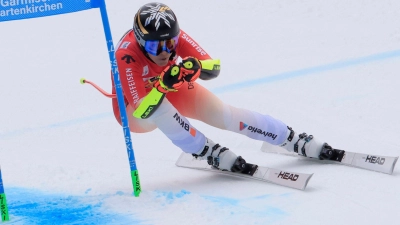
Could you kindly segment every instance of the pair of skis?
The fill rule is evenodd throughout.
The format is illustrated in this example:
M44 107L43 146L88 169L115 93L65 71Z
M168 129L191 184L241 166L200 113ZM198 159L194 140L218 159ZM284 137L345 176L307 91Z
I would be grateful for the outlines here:
M210 171L227 175L257 180L276 184L300 190L304 190L306 187L313 174L301 173L277 169L261 166L259 166L253 175L249 175L235 172L223 171L213 168L204 160L197 160L190 154L182 153L176 163L177 166L187 168ZM392 174L397 161L398 157L374 155L345 151L344 156L341 161L321 160L308 158L308 159L322 163L326 162L339 164L383 173L388 174ZM282 151L273 148L269 148L264 144L261 149L263 151L269 153L274 153L303 158L303 156L299 156L295 153L290 153L283 150Z

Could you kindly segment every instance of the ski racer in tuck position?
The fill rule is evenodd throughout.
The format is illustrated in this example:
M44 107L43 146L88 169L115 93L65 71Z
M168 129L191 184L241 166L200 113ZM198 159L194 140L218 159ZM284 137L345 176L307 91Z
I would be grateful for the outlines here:
M298 134L284 123L270 116L228 105L223 102L211 92L196 82L197 79L208 80L218 77L220 70L220 60L212 59L208 53L184 31L179 26L177 18L174 13L167 5L160 3L150 3L141 7L135 15L133 28L126 32L117 45L115 54L129 120L129 125L131 132L140 133L149 132L157 128L161 130L174 144L185 152L200 160L207 160L210 165L221 170L253 174L255 169L249 167L245 160L223 145L218 144L191 125L187 118L199 120L209 125L241 134L250 138L281 146L287 150L308 157L332 160L343 157L343 151L333 149L328 145L305 133ZM115 116L117 120L121 124L117 101L114 97L112 102ZM183 60L178 63L178 56ZM113 84L113 94L115 89Z

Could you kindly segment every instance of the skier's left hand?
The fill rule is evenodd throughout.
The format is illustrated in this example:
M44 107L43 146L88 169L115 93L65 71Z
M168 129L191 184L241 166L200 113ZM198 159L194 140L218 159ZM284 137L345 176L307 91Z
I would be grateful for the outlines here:
M184 75L184 77L185 81L189 82L193 82L199 77L201 72L202 66L200 62L197 58L193 57L185 57L179 65L180 65L182 72Z
M158 80L154 83L154 87L159 91L163 93L167 93L171 91L176 91L182 86L184 82L192 82L196 80L200 76L201 68L201 64L199 60L193 57L187 57L182 60L182 62L177 65L172 65L165 68L158 78Z

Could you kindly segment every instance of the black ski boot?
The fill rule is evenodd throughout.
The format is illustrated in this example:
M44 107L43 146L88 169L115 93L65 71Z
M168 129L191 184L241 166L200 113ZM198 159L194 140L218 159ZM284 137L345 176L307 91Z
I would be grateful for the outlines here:
M246 161L240 156L238 156L231 169L232 172L236 172L250 175L251 176L255 173L258 167L258 166L254 164L246 163Z
M344 150L334 149L329 145L326 143L325 142L320 153L319 158L319 159L324 160L329 160L341 162L344 156L345 151Z

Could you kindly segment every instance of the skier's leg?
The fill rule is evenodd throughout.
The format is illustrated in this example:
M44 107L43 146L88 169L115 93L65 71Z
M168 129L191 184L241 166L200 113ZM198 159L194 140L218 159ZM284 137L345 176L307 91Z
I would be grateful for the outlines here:
M193 83L191 89L181 88L178 93L171 93L170 98L173 105L179 109L182 114L192 118L200 120L208 124L225 130L229 130L237 133L245 135L253 139L264 141L274 145L278 145L291 152L296 151L295 146L299 146L297 152L301 155L317 158L319 157L324 144L311 135L305 137L305 134L296 134L293 130L289 130L287 125L281 121L270 116L244 109L237 108L224 103L215 95L197 83Z
M194 128L185 117L180 114L171 104L166 98L154 114L149 119L139 119L132 116L128 116L129 120L129 125L131 132L140 133L149 132L158 127L173 143L185 152L190 153L195 157L201 160L206 159L210 165L222 170L231 170L235 172L240 172L244 171L242 164L246 162L241 157L237 157L232 151L215 143L206 137L199 131ZM121 125L121 121L117 102L113 98L113 108L116 119ZM127 115L132 115L135 109L130 105L126 105Z
M209 164L214 166L219 169L224 170L232 170L232 167L238 157L231 151L227 148L221 146L206 138L204 134L193 127L187 119L177 111L178 110L165 98L156 111L147 119L156 125L177 147L181 148L184 152L193 154L196 158L208 160Z
M156 124L150 120L145 120L136 118L130 115L134 114L133 113L135 109L129 104L127 106L126 104L126 109L129 125L130 131L136 133L144 133L149 132L157 128ZM120 115L118 106L117 99L114 98L112 101L113 109L115 117L119 124L122 125L121 118L120 120Z
M267 115L263 115L259 113L244 109L237 108L224 103L216 96L214 94L197 83L193 83L193 88L189 89L181 88L177 93L169 93L167 97L174 106L185 116L202 121L212 126L222 129L231 131L242 134L254 139L268 142L275 145L281 144L286 139L287 127L284 123Z

